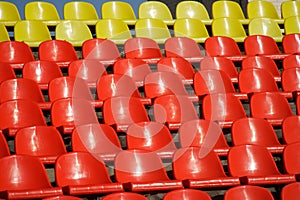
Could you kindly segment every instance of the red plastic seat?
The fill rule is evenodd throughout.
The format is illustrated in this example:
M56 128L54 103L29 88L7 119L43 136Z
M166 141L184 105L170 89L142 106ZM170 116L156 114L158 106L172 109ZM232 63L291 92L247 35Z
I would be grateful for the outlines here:
M280 144L280 143L276 135L275 131L271 125L267 120L259 118L253 118L247 117L249 118L242 118L235 121L234 122L231 130L232 142L234 146L249 144L265 146L271 153L282 153L283 150L285 146Z
M114 162L115 170L115 177L117 181L123 183L124 189L130 191L136 192L167 191L184 188L180 180L171 180L167 175L166 171L162 162L158 155L154 152L145 151L139 150L124 150L117 154Z
M139 98L141 102L145 104L151 104L151 99L149 98L142 98L136 85L134 81L130 77L126 75L116 74L106 74L108 75L104 75L98 80L96 88L97 96L100 101L104 101L109 98L114 97L120 96L133 97Z
M300 66L300 55L294 54L292 55L290 55L284 58L282 62L283 67L284 71L285 69L294 68L299 68Z
M228 59L240 61L241 60L244 58L244 55L242 54L240 49L238 45L233 38L224 36L214 36L207 38L204 45L205 45L206 54L209 56L223 56L228 58Z
M59 195L61 196L55 196L51 197L43 198L43 200L81 200L81 198L73 196L63 195Z
M23 68L22 73L23 78L31 79L37 83L41 90L47 90L48 88L49 82L55 78L62 77L63 75L61 70L59 66L53 61L39 60L34 60L36 61L32 61L25 63Z
M272 37L265 35L253 35L246 37L246 39L244 41L244 48L247 56L248 55L254 56L257 55L263 55L269 57L273 59L283 59L289 54L285 54L280 51L278 46L276 42Z
M221 126L226 128L230 128L233 122L234 121L240 118L246 117L246 113L240 100L232 93L217 93L215 94L210 94L204 97L203 101L202 108L204 119L209 120L215 121L221 125Z
M93 38L93 39L86 40L82 45L82 55L84 59L94 59L98 60L104 64L108 65L112 64L122 57L121 56L117 46L114 42L110 40L97 38Z
M123 58L125 59L121 59L115 62L113 68L113 72L116 74L120 74L130 76L135 82L137 87L140 87L144 85L144 80L146 75L152 72L151 71L149 64L148 64L144 61L140 59L128 58Z
M73 130L72 135L72 151L77 151L88 152L94 156L95 158L100 159L104 161L112 161L118 152L122 150L120 142L116 133L114 129L108 125L104 124L93 123L89 124L86 124L78 126Z
M300 143L298 142L294 142L296 143L287 144L286 147L285 146L282 156L283 154L283 158L284 168L285 172L292 175L296 175L296 179L299 180L300 168L300 158L299 160L300 152Z
M250 185L246 185L242 186L236 186L238 187L231 188L225 192L224 199L225 200L229 200L238 199L243 200L241 199L254 200L274 200L274 199L270 191L267 189L263 187Z
M23 67L26 62L33 61L34 59L33 53L29 46L26 43L17 41L4 41L0 42L0 51L4 53L1 53L0 58L1 62L5 62L10 64L10 66L14 69L22 69Z
M187 37L171 37L165 41L165 53L167 57L182 57L191 62L195 62L201 60L203 57L203 55L197 42L191 38Z
M281 76L278 68L274 60L268 57L260 55L256 55L258 56L248 56L244 59L242 61L242 69L255 68L265 69L267 71L271 73L274 77L275 81L281 82Z
M126 132L127 149L137 149L149 151L157 153L161 158L172 158L173 154L176 149L176 147L171 134L168 128L163 124L156 122L138 122L140 123L135 123L129 126Z
M296 196L299 196L300 194L300 183L298 182L294 183L291 183L284 186L281 191L281 200L294 200Z
M17 78L13 79L10 79L2 82L0 86L0 103L1 103L12 100L23 99L27 99L35 102L39 105L41 109L45 110L49 110L51 106L51 102L46 102L42 93L38 85L35 81L29 79L21 78Z
M0 122L0 128L2 132L3 133L8 135L9 136L15 136L15 134L19 129L30 126L41 125L46 125L46 122L41 109L40 108L37 103L29 100L23 99L18 99L20 100L15 100L3 102L0 106L0 111L1 115Z
M142 38L138 37L140 38L133 38L129 39L124 43L124 47L125 57L128 58L142 59L148 63L155 63L160 59L162 58L162 53L158 44L156 41L150 38Z
M282 87L283 91L288 93L292 93L295 95L296 95L300 94L300 68L287 68L289 69L284 69L282 73L282 79L281 84L282 82Z
M10 150L6 139L4 135L2 134L0 134L0 158L7 156L11 155L10 154Z
M39 51L38 49L39 56L39 60L53 61L57 63L61 68L67 68L70 62L74 60L78 60L78 57L74 48L71 43L68 42L63 40L50 40L42 42L39 46Z
M154 120L157 122L166 124L167 127L171 130L178 130L182 123L192 120L199 119L195 108L193 104L189 98L185 95L164 95L157 97L154 101L154 106L153 110Z
M1 171L6 172L0 174L0 198L7 199L39 199L63 194L61 187L52 187L48 178L47 173L43 165L38 158L32 156L24 155L10 155L12 156L7 156L0 159L0 167Z
M182 76L183 79L185 84L192 84L193 82L194 73L195 73L194 69L191 63L185 59L181 57L167 57L160 59L157 64L157 71L170 71Z
M16 78L16 75L13 69L9 63L1 62L0 63L0 84L4 81L9 79L13 79Z
M211 198L206 192L194 189L190 189L186 188L188 189L180 189L168 192L168 194L167 192L163 198L163 200L172 200L180 198L187 200L199 200L197 199L206 200L211 200Z
M30 127L25 127L17 131L15 138L15 148L16 154L22 154L34 156L38 157L44 164L54 164L57 157L62 154L66 153L66 149L62 138L60 134L54 127L50 126L32 126Z
M268 120L268 122L272 124L273 125L281 125L282 122L284 118L293 115L293 113L286 98L278 92L262 92L260 93L254 93L251 98L250 101L250 108L251 116L257 118L262 118Z
M174 153L172 164L174 177L178 180L182 180L185 187L188 188L211 188L216 187L220 188L229 187L240 185L239 177L229 177L226 175L221 162L217 154L213 151L208 152L200 147L188 147L179 149Z
M148 114L144 106L141 102L139 98L132 97L118 96L120 97L116 97L108 98L105 102L104 100L103 111L103 115L104 123L115 127L116 131L126 131L129 125L133 123L143 122L150 121Z
M286 144L290 144L296 142L300 142L300 134L298 130L299 130L300 126L300 116L298 115L293 115L295 116L291 116L287 117L283 120L281 128L282 128L282 138L284 143Z
M180 145L183 148L192 146L201 147L201 151L206 152L208 152L212 150L220 156L227 155L228 151L229 151L229 147L226 140L222 130L220 126L215 122L207 120L201 119L196 119L198 120L194 120L188 121L182 124L178 130Z
M271 153L267 149L266 147L254 145L241 145L237 146L232 146L228 154L228 167L230 175L240 177L241 184L254 185L263 185L286 184L296 181L295 176L288 174L281 174L278 169L274 160Z
M71 134L73 130L75 127L80 125L94 123L98 123L98 119L95 111L93 106L92 106L91 102L84 99L74 98L66 98L62 99L59 99L53 102L51 108L50 112L51 120L52 125L56 127L62 134Z
M203 70L213 69L218 70L223 70L230 78L233 84L238 82L238 74L237 69L235 65L232 60L228 59L224 57L216 56L207 56L203 58L200 63L200 69Z
M71 62L68 68L68 75L71 77L80 78L84 80L90 88L96 88L96 85L99 78L107 74L107 72L104 66L100 61L96 60L80 59L81 60L76 60Z
M103 197L102 200L130 200L134 199L135 200L146 200L148 199L144 196L140 194L131 192L119 192L115 193L109 194Z
M123 187L121 183L116 182L112 182L109 176L108 172L104 163L91 155L90 153L84 152L69 152L58 157L58 158L55 164L55 176L57 185L63 188L64 194L73 195L106 194L106 193L119 192L123 191Z
M284 53L289 54L299 54L300 52L300 33L296 33L294 34L288 34L283 36L282 43Z

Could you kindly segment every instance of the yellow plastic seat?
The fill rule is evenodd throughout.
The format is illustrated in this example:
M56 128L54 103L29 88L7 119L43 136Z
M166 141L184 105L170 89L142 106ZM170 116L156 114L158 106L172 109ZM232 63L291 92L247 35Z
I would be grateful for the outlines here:
M271 37L277 42L281 42L282 40L283 35L279 25L278 24L275 20L268 18L253 18L249 23L248 29L249 33L249 35L266 35Z
M213 36L225 36L229 37L233 39L237 42L243 42L246 37L247 37L246 33L242 24L239 20L235 18L224 17L222 18L217 18L213 20L212 25L212 32Z
M284 22L284 25L285 35L289 34L300 33L300 16L291 16L287 18L286 18Z
M257 1L252 1L247 4L247 11L248 17L249 19L258 18L270 18L276 20L277 23L283 24L283 19L281 19L273 3L269 1L261 0L255 0Z
M177 37L188 37L193 39L198 43L204 43L205 41L209 36L209 34L203 22L197 19L191 18L180 18L182 19L177 19L174 24L174 35Z
M14 26L17 21L21 20L20 14L18 10L18 9L14 3L9 2L5 1L1 1L0 4L0 19L1 23L3 23L7 26Z
M52 39L50 33L50 32L46 24L45 25L42 21L36 20L21 20L16 23L14 27L14 39L17 41L21 41L26 43L31 47L38 47L41 42Z
M212 20L210 18L207 10L203 4L199 2L195 1L182 1L178 3L176 7L176 19L189 18L194 18L200 20L205 24L211 24Z
M96 9L92 3L80 1L72 1L64 4L63 11L65 21L66 20L81 20L85 23L89 25L95 25L97 21L99 18Z
M173 18L170 10L167 6L167 5L161 2L157 1L145 1L140 4L138 11L139 19L151 18L163 20L167 25L171 25L174 23L174 19Z
M39 1L32 1L34 2L29 2L25 4L24 13L26 21L27 20L41 20L48 25L55 25L59 23L60 19L60 17L56 8L55 5L49 2Z
M117 44L124 44L124 43L127 39L132 38L128 25L123 21L120 19L100 19L96 24L96 37L99 38L108 39L113 41Z
M90 30L88 26L88 25L81 21L77 20L66 20L61 22L56 26L55 33L55 38L58 40L65 40L69 42L74 46L81 47L83 42L89 39L91 39L93 38Z
M135 31L136 37L141 37L150 38L156 41L157 43L162 44L166 41L165 40L171 37L171 35L167 26L162 20L158 19L155 19L150 18L146 19L138 19L135 26Z
M286 19L287 18L293 16L299 16L300 14L300 3L299 1L295 1L287 0L281 3L281 12L282 18Z
M0 24L0 42L5 41L10 41L10 38L7 30L4 24Z
M101 7L102 18L105 19L120 19L124 21L128 24L132 25L136 23L136 16L132 7L130 3L119 1L106 1L108 2L104 2Z

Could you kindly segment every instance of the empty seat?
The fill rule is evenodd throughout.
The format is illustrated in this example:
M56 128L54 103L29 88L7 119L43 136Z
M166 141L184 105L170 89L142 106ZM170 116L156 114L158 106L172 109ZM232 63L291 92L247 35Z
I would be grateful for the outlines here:
M163 20L164 22L168 24L172 24L173 20L173 18L170 10L166 4L162 2L156 1L152 1L150 2L142 2L139 6L138 11L138 15L139 19L151 18Z
M259 118L253 118L250 117L246 118L242 118L235 121L232 125L231 133L233 145L237 146L238 145L242 145L249 144L265 146L271 153L282 153L284 146L285 145L281 145L272 126L267 120Z
M28 20L41 20L48 25L56 25L60 20L60 15L59 17L58 11L56 7L53 3L41 1L38 1L34 2L29 2L25 4L24 11L25 19Z
M290 116L285 118L282 123L282 137L283 141L285 144L289 144L297 142L300 142L300 135L298 131L298 127L300 127L300 116L296 115L292 116Z
M219 155L227 155L229 148L222 130L220 126L216 123L216 122L208 120L199 119L195 120L192 120L184 122L180 127L178 131L179 136L180 146L183 148L192 146L201 147L201 151L205 154L213 150L213 151Z
M2 53L0 54L0 58L1 62L5 62L10 64L12 68L17 69L22 69L25 63L31 61L35 60L34 59L33 53L28 44L18 41L2 41L4 42L0 42L0 49ZM1 4L0 7L1 9Z
M0 178L0 191L2 191L0 194L1 198L6 199L39 199L63 194L62 188L58 187L52 187L48 178L47 172L42 163L39 159L33 156L25 155L10 155L12 156L7 156L0 159L0 167L1 171L5 170L5 173L1 173Z
M1 62L0 63L0 85L1 83L2 82L6 80L11 79L12 79L16 78L16 75L13 69L9 63Z
M245 16L239 3L232 1L216 1L218 2L213 2L212 7L212 14L214 19L219 18L227 17L228 18L233 18L246 21L245 18Z
M198 44L194 39L186 37L171 37L165 41L165 53L166 57L182 57L191 62L197 62L203 58L204 57Z
M93 155L95 158L100 159L106 162L109 161L113 161L117 153L122 150L120 142L116 133L113 128L106 124L91 123L89 124L85 124L78 126L73 130L72 135L72 151L76 152L77 151L87 152Z
M158 122L138 122L140 123L135 123L129 126L126 132L127 149L137 149L149 151L157 153L161 158L172 158L173 154L176 149L176 147L169 129L163 124Z
M140 194L131 192L117 192L115 193L109 194L103 197L102 199L105 200L118 200L120 199L125 200L129 200L133 199L138 200L146 200L148 199L144 196Z
M9 33L4 24L1 24L0 27L0 42L5 41L10 41L11 40L9 34Z
M119 192L123 191L122 184L117 182L112 182L109 176L108 172L104 163L100 160L94 157L90 153L86 152L70 152L59 156L55 164L55 174L56 182L58 186L63 187L64 193L70 195L79 195L104 194L108 193Z
M297 196L300 194L300 183L298 182L294 183L291 183L286 185L282 188L280 196L281 196L281 200L292 200Z
M5 1L2 1L0 4L0 9L1 15L0 20L3 21L6 26L14 26L17 21L21 20L21 17L19 11L17 7L14 3Z
M278 23L282 23L283 21L283 19L281 19L278 12L277 11L273 2L263 1L254 1L252 2L247 4L247 10L248 18L252 19L255 18L269 18L277 20Z
M32 126L30 127L25 127L18 130L15 136L15 148L16 154L22 154L34 156L38 158L45 164L54 164L58 156L67 152L62 138L59 132L54 127L50 126Z
M63 11L64 19L67 20L80 20L86 23L86 24L90 24L93 25L99 19L97 11L93 4L89 2L75 1L71 1L73 2L66 2L63 7Z
M58 40L63 40L67 41L73 45L74 46L78 47L82 47L83 42L85 42L85 41L93 38L92 34L88 26L88 25L81 21L77 20L66 20L62 21L58 24L57 25L55 29L55 39Z
M283 49L284 53L289 54L299 54L300 52L300 30L299 33L292 34L288 34L283 37L282 42Z
M78 60L78 57L74 48L71 43L68 42L63 40L48 40L50 41L45 41L40 44L38 52L39 56L39 60L43 60L52 61L56 62L61 68L65 68L68 67L69 63L74 60Z
M298 16L293 16L286 18L284 21L284 31L285 35L292 34L299 34L300 32L300 24L299 26L300 21L300 17Z
M299 16L300 14L300 3L297 1L285 1L281 3L281 7L280 9L282 17L283 18L285 19L292 16Z
M298 142L294 142L296 143L287 144L286 147L285 146L282 156L283 154L283 158L284 168L285 172L292 175L296 175L297 180L298 180L300 172L299 167L300 169L299 151L300 153L300 143Z
M284 58L282 64L284 70L291 68L296 68L300 67L300 55L295 54L291 54L293 55L290 55Z
M231 148L228 154L228 167L230 175L240 177L241 184L254 185L266 185L283 184L287 184L295 181L295 176L288 174L281 174L278 169L274 160L271 153L268 151L266 147L255 145L238 145L240 146L235 146Z
M281 84L282 82L282 87L283 91L287 92L288 93L293 93L294 96L299 94L300 92L300 68L291 68L283 70L282 75L282 79Z
M274 199L271 192L266 188L259 186L246 185L242 186L238 186L231 188L225 192L224 199L225 200L239 199L248 200L257 200L261 199L268 200L274 200Z
M178 180L171 180L167 175L166 171L162 162L158 155L154 152L145 151L139 150L124 150L117 154L114 162L115 170L115 177L117 181L123 183L124 189L135 192L168 191L176 189L182 189L183 187L182 182Z
M187 148L181 148L175 151L173 158L172 164L174 176L177 180L182 180L185 187L188 188L207 188L220 187L218 188L230 187L240 185L239 177L229 177L226 175L220 160L213 150L208 152L200 147L189 147Z
M14 100L3 102L0 106L0 112L2 116L0 119L0 128L2 132L3 133L9 136L15 136L16 132L20 129L25 127L39 125L46 125L46 122L44 117L42 111L36 102L31 101L27 99L20 99L18 100Z
M206 200L211 200L211 198L206 192L194 189L179 189L177 190L171 191L165 194L165 197L164 195L163 200L169 200L176 199L180 197L187 200L195 200L199 199Z
M193 18L200 20L204 23L206 24L210 24L211 22L208 12L206 8L201 2L191 1L181 1L177 4L176 9L176 19Z

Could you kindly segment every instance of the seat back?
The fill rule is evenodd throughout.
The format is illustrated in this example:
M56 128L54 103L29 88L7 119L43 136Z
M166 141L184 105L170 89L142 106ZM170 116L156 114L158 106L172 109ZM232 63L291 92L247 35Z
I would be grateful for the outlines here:
M3 24L1 24L0 27L0 42L5 41L10 41L10 37L7 28L6 30L6 26Z
M295 196L296 196L300 195L300 185L297 181L296 183L291 183L284 186L281 191L281 199L284 200L293 200Z
M246 38L244 42L244 48L247 55L266 55L279 54L281 53L278 46L277 46L276 42L273 37L265 35L251 35Z
M284 29L285 35L292 34L298 34L300 31L300 24L299 26L300 21L300 17L298 16L293 16L286 18L284 21Z
M38 1L36 2L29 2L25 4L24 12L26 21L27 20L45 20L43 21L50 20L60 20L60 17L56 8L55 5L49 2Z
M245 17L241 7L237 2L231 1L217 1L212 3L212 14L214 19L219 18L226 17L240 19L245 19Z
M272 2L264 1L258 0L260 1L254 1L250 3L250 1L247 5L247 8L248 18L252 19L255 18L265 18L278 19L280 18L278 13L273 3Z
M0 158L7 156L11 155L10 154L10 151L7 140L6 139L3 133L2 135L1 133L0 138Z
M284 71L285 70L291 68L296 68L300 67L300 55L295 54L291 54L293 55L290 55L284 58L282 63Z
M65 21L66 20L98 20L98 18L99 18L96 10L93 4L88 2L72 1L73 2L68 2L64 4L63 13Z
M288 34L283 37L282 44L284 53L290 54L298 54L300 51L300 34L298 33L294 33L296 34ZM291 56L293 55L289 55ZM296 58L296 55L295 56Z
M209 20L210 18L208 12L206 8L202 3L195 1L182 1L178 3L176 7L176 19L193 18L200 20Z
M282 137L283 141L285 144L289 144L297 142L300 142L300 135L298 131L297 131L300 126L300 117L297 115L293 116L290 116L285 118L282 123Z
M136 16L132 7L130 3L126 2L114 1L110 1L108 2L104 2L101 7L102 18L105 19L113 19L130 20L136 20Z
M173 18L171 13L167 5L162 2L156 1L154 1L149 2L142 2L139 6L138 13L139 19L147 18L151 18L163 20L172 20Z
M9 79L13 79L16 78L16 75L13 69L9 63L1 62L0 65L0 83L4 81Z
M147 198L146 197L142 195L137 193L127 192L118 192L120 193L115 193L109 194L103 197L103 200L118 200L120 199L125 200L129 200L133 199L138 200L147 200Z
M212 36L205 41L205 48L207 55L212 56L241 56L242 54L237 44L234 39L229 37L223 36Z
M15 4L10 2L2 1L0 4L0 11L1 15L0 16L0 20L9 21L16 21L21 20L20 14L16 5Z
M271 193L268 189L258 186L246 185L244 186L239 186L232 188L231 188L225 192L224 199L224 200L239 199L245 199L252 200L261 199L270 200L274 200L274 199Z
M281 12L282 18L286 19L292 16L299 16L300 14L300 3L297 1L285 1L281 3Z
M287 144L285 148L284 147L283 156L284 168L286 173L291 174L299 174L300 170L299 171L300 163L299 157L300 143L298 142L295 143Z
M300 91L300 68L291 68L283 70L282 75L282 82L281 80L283 91L290 92L296 92Z

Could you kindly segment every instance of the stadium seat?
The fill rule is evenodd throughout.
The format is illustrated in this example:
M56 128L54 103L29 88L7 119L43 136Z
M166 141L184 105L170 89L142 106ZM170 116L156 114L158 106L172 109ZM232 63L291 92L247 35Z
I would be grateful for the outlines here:
M186 188L188 189L180 189L168 192L164 195L163 200L171 200L176 199L180 197L187 200L195 200L199 199L206 200L211 200L211 198L206 192L194 189L190 189Z
M68 69L68 74L70 77L79 78L83 79L87 84L90 88L96 88L97 83L98 79L104 75L108 74L107 73L105 66L99 61L98 60L86 59L82 59L78 60L75 60L70 63Z
M292 34L288 34L283 37L282 42L283 49L284 53L289 54L300 54L300 30L299 33Z
M87 40L82 44L82 55L84 59L95 59L100 61L104 64L106 65L110 65L112 64L121 58L121 56L119 50L117 46L113 41L105 39L98 38L95 38Z
M122 132L126 131L129 125L133 123L143 122L146 121L150 121L148 114L144 106L141 102L139 98L119 96L120 97L114 97L110 98L105 101L104 100L103 111L103 115L104 123L113 126L117 132Z
M135 36L141 38L148 38L152 39L158 43L159 44L164 44L167 39L170 38L171 38L171 34L166 24L160 19L145 18L143 19L138 19L135 24Z
M198 44L194 39L186 37L172 37L168 39L167 39L165 43L165 53L166 57L182 57L189 61L190 62L199 62L204 56L201 51L200 47Z
M300 116L296 115L292 116L287 117L283 120L281 128L282 128L282 139L285 144L289 144L297 142L300 142L300 135L298 131L297 131L300 126Z
M72 148L72 152L86 152L90 153L94 157L102 160L105 162L109 162L113 161L117 153L122 150L120 142L116 133L114 129L108 125L104 124L92 123L90 124L86 124L78 126L73 130L71 138Z
M242 118L237 120L233 122L231 131L232 141L232 142L234 146L250 144L255 145L259 145L264 146L272 153L282 153L283 150L285 146L281 144L280 143L272 126L267 120L259 118L253 118L250 117L246 118Z
M163 124L158 122L142 122L131 124L128 128L126 132L126 139L127 149L131 150L136 149L149 151L154 152L162 158L167 158L171 159L176 148L176 147L169 129Z
M2 41L4 42L0 42L0 50L2 53L0 54L0 58L1 62L5 62L10 64L13 69L23 69L23 67L26 62L33 61L34 59L33 53L30 47L26 43L17 41ZM1 3L0 5L0 10L1 8Z
M177 4L176 9L176 19L193 18L200 20L205 24L211 24L211 20L209 16L208 12L206 8L202 3L194 1L181 1Z
M270 18L255 18L250 20L248 27L248 32L249 36L254 35L262 35L271 37L277 42L282 42L282 40L283 34L280 28L280 27L276 21Z
M286 185L282 188L280 196L281 196L281 200L293 200L295 197L296 196L300 195L300 183L298 182L294 183L291 183Z
M215 188L213 187L221 188L230 187L240 185L239 177L229 177L226 175L221 162L217 154L213 151L206 152L205 149L203 152L201 147L188 147L178 149L174 154L172 163L173 173L176 180L182 180L185 188L195 188L199 189L210 188Z
M293 143L287 144L285 148L284 149L282 156L283 156L284 170L287 174L294 175L295 175L297 180L299 180L300 168L299 151L300 153L300 143L298 142Z
M62 154L66 153L66 148L63 140L59 132L52 126L33 126L29 127L25 127L18 130L15 136L15 150L16 154L22 154L34 156L40 159L43 164L54 164L58 156Z
M212 3L212 15L214 19L219 18L225 18L223 17L230 18L234 18L242 21L247 24L248 20L245 19L245 16L239 3L232 1L217 1Z
M284 58L282 62L283 70L285 70L291 68L296 68L300 67L300 55L295 54L291 54L293 55L290 55Z
M123 187L121 183L116 182L112 182L109 176L108 172L104 163L96 158L88 152L69 152L58 157L55 166L55 176L57 185L63 188L64 194L71 195L79 195L104 194L123 191Z
M266 185L287 184L296 181L295 176L288 174L281 174L278 169L271 153L267 149L266 147L255 145L241 145L237 146L233 146L230 150L228 154L228 167L230 176L235 176L240 177L241 184L252 185Z
M6 135L11 136L13 137L19 129L30 126L41 125L46 125L46 121L40 108L37 103L32 101L23 99L18 99L20 100L13 100L5 102L3 102L0 106L0 112L2 117L0 119L0 128L2 132Z
M144 85L144 80L146 75L152 72L149 64L148 64L144 61L140 59L128 58L124 58L115 62L113 68L113 73L116 74L120 74L130 76L134 82L135 82L137 87L140 87Z
M251 98L250 101L250 109L251 115L252 117L261 118L268 120L268 122L275 126L276 125L281 125L283 119L286 117L293 115L292 109L291 108L287 100L283 95L278 92L262 92L260 93L254 93Z
M7 26L14 26L17 21L21 20L21 17L19 11L17 7L14 3L5 1L2 1L0 4L0 9L1 15L0 20Z
M182 18L180 19L176 19L174 23L173 30L174 28L174 36L177 37L186 37L191 38L197 42L198 43L204 43L205 41L209 36L208 30L207 29L204 23L198 19L192 18Z
M8 30L7 30L5 25L3 24L1 24L0 27L0 42L5 41L10 41L11 40L9 34Z
M221 70L225 72L230 78L232 83L238 83L238 73L237 68L232 60L228 59L224 57L216 56L205 56L200 62L200 70L211 70L209 69ZM245 57L244 61L246 59Z
M293 16L286 18L284 21L284 31L285 35L292 34L299 34L300 32L300 24L299 26L300 20L300 16Z
M1 62L0 63L0 85L1 83L2 82L6 80L11 79L12 79L16 78L16 75L13 69L9 63Z
M283 91L287 93L291 93L294 96L296 96L300 94L300 68L291 68L283 70L282 75L282 79L281 83Z
M74 60L78 60L79 59L74 48L71 43L68 42L63 40L48 40L50 41L45 41L40 44L38 52L39 56L39 60L53 61L57 63L60 67L61 68L67 68L70 62Z
M1 171L5 170L5 173L1 173L0 178L1 182L0 183L0 198L7 199L39 199L63 194L62 188L58 187L52 187L48 178L47 172L43 165L38 158L33 156L23 155L10 155L12 156L7 156L0 159L0 167Z
M201 147L201 151L205 153L206 152L207 153L212 150L216 153L221 156L227 155L228 151L229 151L229 147L226 141L225 137L221 128L216 122L208 120L200 119L196 119L198 120L191 120L183 123L178 130L180 146L183 148L192 146Z
M264 1L258 0L260 1L254 1L250 3L250 1L247 5L247 11L248 17L249 19L258 18L268 18L276 20L277 23L283 23L283 19L281 18L280 17L278 12L277 11L273 2Z
M7 140L6 139L4 135L5 134L0 134L0 158L7 156L9 156L11 154L10 151Z
M128 26L125 22L120 19L102 19L97 21L95 29L96 33L96 37L99 38L112 40L114 43L119 44L124 44L124 43L127 39L132 38L132 36Z
M266 188L259 186L247 185L243 185L245 186L238 186L231 188L225 192L224 199L225 200L239 199L256 200L260 199L269 200L274 200L274 199L271 192Z
M88 25L81 21L77 20L65 20L63 21L62 21L58 24L57 25L55 29L55 39L58 40L63 40L67 41L76 47L82 47L82 45L85 41L93 38L91 31L88 26Z
M145 151L141 150L124 150L117 154L114 162L115 170L114 174L117 182L123 183L124 189L128 191L136 192L167 191L184 188L180 180L173 180L169 178L162 162L158 155L154 152Z
M246 113L241 102L238 97L237 97L232 93L217 93L213 94L210 94L204 97L202 105L202 110L204 119L209 120L215 121L221 126L226 128L230 128L233 122L234 121L240 118L246 117Z
M131 192L118 192L110 194L109 194L103 197L102 199L105 200L121 200L119 199L126 200L133 200L131 199L140 200L146 200L148 199L144 196L140 194Z
M300 3L297 1L284 1L281 3L281 7L280 9L282 17L283 18L285 19L290 17L293 16L299 16L300 14Z

